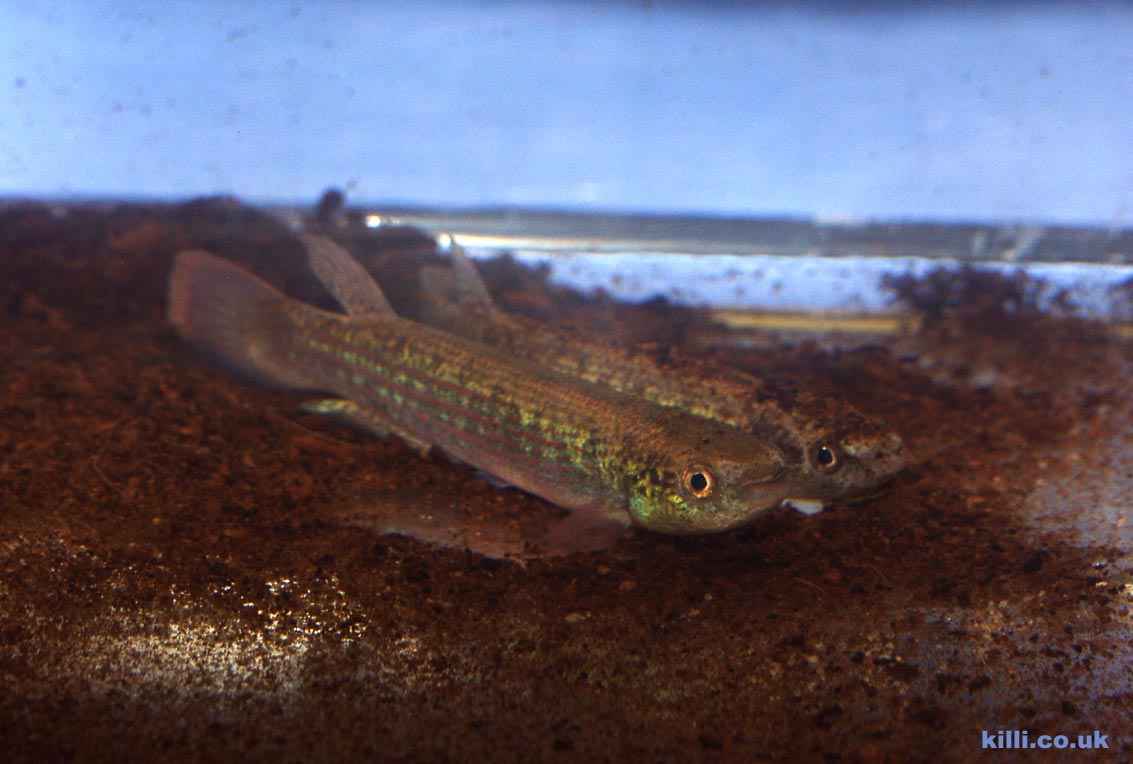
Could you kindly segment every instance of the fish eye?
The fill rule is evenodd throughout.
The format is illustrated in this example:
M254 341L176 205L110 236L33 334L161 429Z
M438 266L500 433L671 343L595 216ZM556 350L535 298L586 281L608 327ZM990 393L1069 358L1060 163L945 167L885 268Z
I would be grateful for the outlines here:
M826 474L833 474L841 468L843 462L839 454L838 448L819 443L813 450L812 455L812 461L818 470Z
M681 474L682 487L692 498L699 499L706 498L714 493L716 484L713 474L707 469L698 465L687 468Z

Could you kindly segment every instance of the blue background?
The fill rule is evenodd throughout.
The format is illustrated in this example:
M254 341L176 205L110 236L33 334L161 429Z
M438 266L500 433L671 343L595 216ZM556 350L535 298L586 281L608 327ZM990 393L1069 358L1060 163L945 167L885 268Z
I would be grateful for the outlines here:
M1107 3L864 5L781 5L413 2L81 2L6 0L0 7L0 195L164 197L230 192L252 202L310 202L330 184L346 188L353 201L457 205L495 204L617 210L813 215L821 219L903 218L1056 221L1128 226L1133 218L1133 6Z

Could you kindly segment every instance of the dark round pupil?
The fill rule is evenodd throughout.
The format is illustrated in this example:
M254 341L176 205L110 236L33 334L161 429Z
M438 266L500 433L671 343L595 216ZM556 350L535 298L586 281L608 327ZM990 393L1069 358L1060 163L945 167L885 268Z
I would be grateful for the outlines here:
M702 472L696 472L691 475L689 479L689 485L692 490L696 492L700 492L706 489L708 485L708 479Z
M835 462L835 456L833 452L830 448L824 446L819 448L816 454L816 459L819 465L824 466L829 466Z

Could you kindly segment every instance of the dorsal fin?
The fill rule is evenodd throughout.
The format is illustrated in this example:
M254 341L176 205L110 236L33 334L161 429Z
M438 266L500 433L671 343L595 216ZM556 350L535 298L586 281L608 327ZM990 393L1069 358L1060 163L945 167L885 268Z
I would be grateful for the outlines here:
M331 294L348 314L353 317L375 316L388 317L397 315L368 271L342 247L327 237L304 234L299 235L307 251L309 266L319 281Z
M460 245L452 241L450 252L455 280L454 289L456 302L466 308L476 307L492 314L501 313L495 304L475 265Z
M427 324L454 332L463 324L467 322L468 311L463 310L456 297L455 276L451 267L435 266L425 266L419 272L420 304L418 310L418 318Z

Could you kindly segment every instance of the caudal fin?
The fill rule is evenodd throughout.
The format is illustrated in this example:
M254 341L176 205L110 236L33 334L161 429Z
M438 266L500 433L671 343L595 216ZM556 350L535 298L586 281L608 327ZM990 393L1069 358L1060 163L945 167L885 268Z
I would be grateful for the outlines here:
M184 251L177 255L170 279L168 297L168 318L183 338L246 376L270 385L296 386L285 371L273 362L272 341L280 322L280 309L289 298L270 285L238 266L204 251Z

